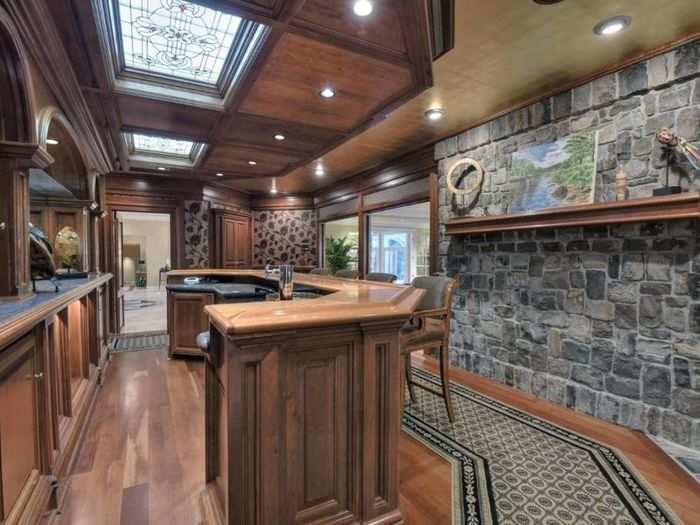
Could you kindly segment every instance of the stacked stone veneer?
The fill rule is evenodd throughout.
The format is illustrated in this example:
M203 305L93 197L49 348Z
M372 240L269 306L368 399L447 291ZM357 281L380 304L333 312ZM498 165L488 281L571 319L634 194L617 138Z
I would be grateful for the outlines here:
M534 144L552 141L577 131L599 129L597 201L613 200L615 172L622 166L628 175L631 198L648 197L663 178L663 160L653 135L658 127L669 127L697 144L700 139L700 44L694 43L504 116L435 145L440 168L441 261L445 271L459 279L450 344L453 364L577 410L700 449L700 222L678 221L448 237L444 232L444 222L458 216L506 213L517 181L510 180L511 153ZM458 200L446 190L445 173L452 163L463 156L480 160L486 172L483 190L474 203ZM700 177L683 162L672 173L672 181L692 190L700 190Z

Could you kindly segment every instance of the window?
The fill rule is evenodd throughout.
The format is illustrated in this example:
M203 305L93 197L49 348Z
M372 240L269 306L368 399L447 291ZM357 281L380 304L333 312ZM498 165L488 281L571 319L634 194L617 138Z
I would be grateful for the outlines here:
M330 239L344 239L352 245L349 254L351 260L347 268L348 269L358 270L358 253L359 239L358 216L331 221L323 223L323 244L322 248L324 261L324 267L329 268L327 248L330 246Z
M369 271L374 272L390 273L396 275L398 283L409 283L417 276L429 275L430 267L430 211L429 202L413 205L400 207L370 214L368 218L369 244Z
M165 90L198 91L201 95L223 100L248 68L269 31L265 25L185 0L102 0L111 20L104 28L112 53L116 80L123 82L122 89L154 93L148 84L154 84Z

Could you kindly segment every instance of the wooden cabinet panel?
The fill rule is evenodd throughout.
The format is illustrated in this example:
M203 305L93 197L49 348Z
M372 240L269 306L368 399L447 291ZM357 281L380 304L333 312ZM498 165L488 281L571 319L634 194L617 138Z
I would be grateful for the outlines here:
M211 214L210 232L210 266L217 268L229 268L234 269L247 268L251 267L251 220L249 216L236 214L222 210L213 210Z
M4 520L12 508L33 472L38 469L35 375L35 357L36 351L34 338L31 334L0 353L0 452L1 490L0 519Z
M338 516L348 511L351 488L351 482L347 460L349 447L348 436L352 434L349 419L349 398L351 374L348 366L352 344L335 347L331 346L322 349L290 353L288 372L289 401L287 405L288 413L288 426L287 461L290 466L287 483L296 496L288 503L290 512L289 523L305 523Z
M214 295L206 293L178 293L168 292L168 329L170 336L169 354L202 355L196 344L196 338L199 333L208 330L209 325L208 318L203 310L206 305L214 303Z

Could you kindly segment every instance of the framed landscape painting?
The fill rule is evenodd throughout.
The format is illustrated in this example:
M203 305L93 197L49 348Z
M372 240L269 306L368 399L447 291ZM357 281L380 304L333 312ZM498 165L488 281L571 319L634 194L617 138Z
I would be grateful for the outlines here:
M513 153L510 180L515 183L515 194L509 209L509 213L524 213L546 209L594 203L596 171L597 131L574 134L551 143L538 145Z

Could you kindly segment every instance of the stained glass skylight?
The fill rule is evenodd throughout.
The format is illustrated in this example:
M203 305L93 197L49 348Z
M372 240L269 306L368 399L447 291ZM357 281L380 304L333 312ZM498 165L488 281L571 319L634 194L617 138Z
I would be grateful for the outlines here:
M135 152L147 152L186 157L190 157L193 151L195 144L193 141L181 140L138 134L132 134L133 144L133 148Z
M230 69L232 80L237 77L248 61L265 33L265 26L222 12L183 0L112 0L119 3L116 15L120 34L119 39L121 59L126 70L193 81L213 86L218 85Z

